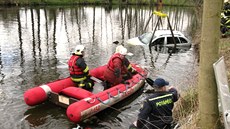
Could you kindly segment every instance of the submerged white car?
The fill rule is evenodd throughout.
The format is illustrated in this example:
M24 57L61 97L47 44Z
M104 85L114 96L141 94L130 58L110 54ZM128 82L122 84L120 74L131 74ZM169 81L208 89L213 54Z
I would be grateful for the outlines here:
M153 34L153 32L151 32L145 33L140 36L133 38L130 39L126 41L128 44L135 45L149 45L150 47L153 46L158 45L170 47L174 47L174 44L172 35L170 30L156 30L154 36L152 36ZM180 31L173 31L173 33L176 43L176 47L191 47L191 43L189 39L184 36Z

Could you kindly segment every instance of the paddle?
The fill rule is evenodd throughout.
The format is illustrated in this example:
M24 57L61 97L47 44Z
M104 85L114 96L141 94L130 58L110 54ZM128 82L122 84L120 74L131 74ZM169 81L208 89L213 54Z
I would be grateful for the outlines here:
M148 78L141 74L142 73L136 72L143 77L144 78L145 78L146 82L154 89L147 90L143 92L145 93L154 93L155 91L154 85L154 81L150 78Z
M154 83L154 81L150 78L149 78L142 76L143 77L144 77L147 83L152 87L153 87ZM140 73L137 74L142 75Z
M135 69L134 69L136 72L144 78L145 78L146 81L152 88L154 84L154 82L151 78L147 78L147 77L143 75Z

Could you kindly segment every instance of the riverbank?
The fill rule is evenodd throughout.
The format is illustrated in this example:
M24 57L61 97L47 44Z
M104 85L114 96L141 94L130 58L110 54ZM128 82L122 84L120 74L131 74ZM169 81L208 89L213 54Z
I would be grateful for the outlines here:
M148 0L29 0L31 1L25 0L9 0L11 1L0 0L0 5L6 5L17 6L34 5L103 5L107 4L112 5L139 5L155 5L157 2L157 0L150 1ZM192 0L180 0L172 1L164 0L162 1L163 5L178 6L193 6L193 4Z
M174 117L177 122L178 120L179 125L181 129L190 129L199 128L198 121L199 121L198 114L198 90L197 85L198 85L196 80L199 80L196 78L194 78L194 84L191 84L190 89L185 92L182 92L181 94L181 98L177 103L174 109ZM230 84L230 36L227 38L222 38L220 39L219 52L219 57L224 56L225 63L227 72L228 81L229 83L227 84ZM221 117L220 118L221 120Z
M227 38L223 38L219 41L221 41L220 44L220 55L223 56L224 56L225 63L227 72L228 81L229 83L227 84L230 84L230 36Z

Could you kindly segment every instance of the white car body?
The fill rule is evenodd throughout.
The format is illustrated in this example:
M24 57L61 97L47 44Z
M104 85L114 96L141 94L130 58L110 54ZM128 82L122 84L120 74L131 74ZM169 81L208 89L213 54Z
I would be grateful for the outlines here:
M135 45L149 45L150 47L153 46L158 45L170 47L174 47L174 44L171 32L170 30L156 30L153 37L152 36L153 32L145 33L140 36L130 39L126 41L128 44ZM191 47L191 43L189 39L184 36L180 31L173 31L173 33L176 43L176 47ZM150 41L151 39L151 43Z

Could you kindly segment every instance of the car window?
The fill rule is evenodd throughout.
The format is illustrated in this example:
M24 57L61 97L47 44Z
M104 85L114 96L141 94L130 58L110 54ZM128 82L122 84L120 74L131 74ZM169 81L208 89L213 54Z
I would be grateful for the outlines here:
M164 37L162 37L157 39L151 43L151 46L156 45L163 45L164 43Z
M151 39L152 39L152 33L150 32L146 33L145 33L138 37L141 42L145 44L149 44Z
M173 37L167 37L167 44L174 44L173 39ZM176 42L176 43L180 43L179 39L177 38L179 37L174 37Z
M182 44L183 43L188 43L188 42L185 38L181 37L179 37L179 38Z

